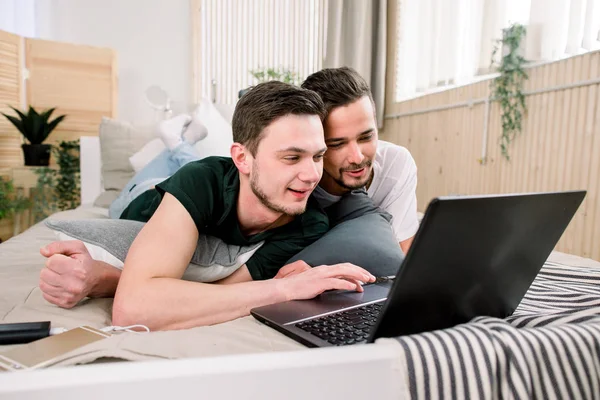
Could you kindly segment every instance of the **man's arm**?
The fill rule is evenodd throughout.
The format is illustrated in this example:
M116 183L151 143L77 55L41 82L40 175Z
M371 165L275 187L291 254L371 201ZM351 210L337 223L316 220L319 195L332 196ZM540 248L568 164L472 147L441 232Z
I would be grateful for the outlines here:
M165 193L163 200L150 220L141 231L130 248L116 293L113 309L113 324L121 326L143 324L152 329L182 329L222 322L248 315L251 308L293 299L311 298L328 289L362 290L357 281L369 282L375 279L366 271L356 266L344 265L315 268L286 279L234 283L229 285L189 282L181 279L197 244L198 231L190 215L179 201L169 193Z
M401 186L399 181L390 195L391 202L388 200L383 209L392 215L392 228L401 248L402 252L406 255L414 239L416 231L418 230L419 224L417 209L416 189L417 183L416 167L411 157L407 167L411 171L408 175L407 179Z
M403 253L406 255L414 239L414 236L411 237L403 241L400 241L399 244Z
M41 248L39 253L48 258L40 274L39 286L45 299L49 302L64 308L72 308L85 297L114 297L121 271L117 268L104 262L92 259L83 242L75 240L68 241L57 241Z

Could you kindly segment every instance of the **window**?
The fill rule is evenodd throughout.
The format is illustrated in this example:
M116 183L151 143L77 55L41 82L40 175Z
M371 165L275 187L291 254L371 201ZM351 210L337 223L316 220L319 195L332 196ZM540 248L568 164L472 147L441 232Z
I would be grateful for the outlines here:
M395 99L400 101L441 88L469 83L481 78L490 73L490 58L497 39L501 38L503 29L514 23L520 23L528 27L524 48L525 57L532 62L543 62L556 60L600 48L599 36L600 22L600 0L398 0L396 76Z
M268 68L285 69L295 72L300 80L321 68L324 49L324 38L327 0L199 0L198 21L199 29L198 52L198 92L200 96L212 99L215 103L234 104L237 100L239 91L257 83L249 71Z

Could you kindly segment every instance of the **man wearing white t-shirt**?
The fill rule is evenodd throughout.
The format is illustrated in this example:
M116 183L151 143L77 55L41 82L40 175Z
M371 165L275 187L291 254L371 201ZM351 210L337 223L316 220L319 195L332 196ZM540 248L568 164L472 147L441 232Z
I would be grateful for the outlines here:
M309 76L301 86L317 92L323 100L328 114L324 124L325 140L328 149L324 158L324 173L319 185L312 194L326 207L338 201L342 196L354 189L365 188L374 205L392 215L391 224L398 243L405 254L410 246L418 227L416 198L417 170L414 160L406 148L379 140L373 98L368 84L355 70L346 67L331 69L324 69Z

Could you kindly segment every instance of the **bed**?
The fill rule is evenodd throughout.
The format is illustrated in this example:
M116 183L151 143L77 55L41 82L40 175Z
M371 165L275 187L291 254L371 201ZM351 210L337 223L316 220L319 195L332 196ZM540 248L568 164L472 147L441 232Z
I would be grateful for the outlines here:
M436 399L441 398L600 398L600 263L589 259L553 252L515 313L505 320L482 317L454 328L404 337L379 339L372 344L325 349L308 349L248 316L222 324L173 332L120 333L65 354L43 369L0 373L0 398L28 398L68 397L103 398L118 393L119 397L160 398L205 393L221 398L378 398ZM54 327L72 328L83 325L99 328L110 325L112 299L89 299L69 311L46 303L37 285L44 259L39 253L40 247L57 238L43 222L0 245L0 322L51 320ZM54 214L53 219L107 219L107 208L91 205L89 199L98 198L98 184L86 180L83 188L85 204L77 209ZM93 155L85 160L102 159L94 138L81 144ZM103 174L88 163L83 174ZM12 347L1 346L0 355Z
M160 383L169 388L169 382L188 379L190 387L222 391L225 397L239 393L233 388L224 388L220 379L242 375L261 390L245 398L259 398L270 392L275 396L285 389L288 398L296 398L288 390L301 382L305 395L307 386L344 381L361 371L355 379L368 379L368 387L377 384L381 398L509 398L598 398L600 369L600 262L559 253L553 253L514 315L505 320L484 317L451 329L405 337L379 340L374 344L332 349L308 349L249 317L213 326L173 332L153 332L145 334L121 333L66 354L44 370L0 374L0 395L34 395L37 390L59 394L108 382L126 386L139 380L141 374L158 374L152 385L136 386L136 396ZM69 311L45 303L37 286L39 271L44 261L37 249L54 239L54 233L41 223L0 245L0 280L1 284L0 313L3 322L51 320L53 325L68 328L86 325L99 328L110 325L111 299L89 300ZM106 218L106 209L82 207L54 215L58 219ZM353 398L370 394L354 384L349 392L338 383L334 385L335 393ZM65 366L95 364L76 368L58 378L53 374ZM179 378L163 371L181 368L193 368ZM120 360L136 361L125 369ZM152 389L150 395L160 393L160 389Z

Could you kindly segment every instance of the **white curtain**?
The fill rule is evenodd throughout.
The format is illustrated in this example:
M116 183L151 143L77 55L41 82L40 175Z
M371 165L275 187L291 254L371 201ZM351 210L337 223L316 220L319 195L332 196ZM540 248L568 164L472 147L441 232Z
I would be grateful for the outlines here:
M329 0L328 5L325 55L323 61L323 68L332 68L344 66L352 67L360 73L370 85L375 102L379 127L383 126L385 95L387 19L387 0Z
M527 51L526 58L536 61L551 61L593 50L600 48L598 38L600 27L600 0L531 0L531 15L528 28Z
M490 24L486 25L487 31L482 31L484 18L485 4L483 0L401 0L399 10L399 19L397 63L397 77L396 98L406 98L432 87L467 81L475 75L482 66L484 59L480 57L483 43L490 48L490 37L493 33ZM485 62L489 65L489 57Z
M2 30L22 36L31 37L35 37L35 0L0 0L0 30Z
M502 39L502 30L514 23L519 23L528 26L530 13L530 1L518 0L484 0L483 21L481 36L481 44L479 62L479 73L486 73L491 72L490 68L491 58L494 49L497 45L497 40ZM501 52L498 51L493 61L498 62L501 57Z
M406 99L432 88L454 84L462 84L470 82L476 75L489 72L491 57L496 41L502 37L502 30L514 22L527 23L529 16L530 0L398 0L399 4L397 63L396 100Z
M239 91L257 83L249 71L268 68L292 70L300 81L321 68L322 62L324 29L326 9L326 0L198 0L200 9L195 17L200 31L197 53L199 58L198 83L200 96L212 99L218 104L234 105L237 101Z
M502 37L502 30L514 23L526 24L525 57L531 61L551 61L593 50L600 49L600 0L397 0L399 5L396 96L397 101L412 97L436 86L469 83L475 75L489 73L491 55L498 39ZM498 62L501 54L495 55Z

